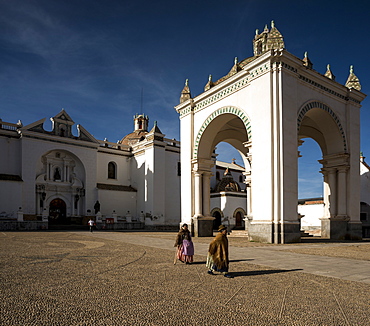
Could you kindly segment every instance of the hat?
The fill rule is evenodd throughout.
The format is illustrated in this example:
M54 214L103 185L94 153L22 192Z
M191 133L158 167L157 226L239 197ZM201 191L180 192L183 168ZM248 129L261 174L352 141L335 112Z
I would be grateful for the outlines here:
M183 227L187 227L189 226L185 223L181 226Z
M228 228L223 225L220 225L218 229L219 233L220 232L227 229Z

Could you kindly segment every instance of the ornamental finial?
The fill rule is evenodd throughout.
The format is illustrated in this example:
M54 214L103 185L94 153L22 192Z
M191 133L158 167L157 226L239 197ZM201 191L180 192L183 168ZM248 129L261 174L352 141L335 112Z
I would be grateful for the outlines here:
M271 23L271 28L274 28L275 26L274 20L272 20Z
M328 78L333 79L331 80L335 80L335 75L332 73L330 64L327 64L327 70L325 74L323 75L326 76Z
M353 88L359 91L361 90L361 85L358 78L354 73L353 65L351 65L350 68L350 73L346 83L345 86L349 88Z

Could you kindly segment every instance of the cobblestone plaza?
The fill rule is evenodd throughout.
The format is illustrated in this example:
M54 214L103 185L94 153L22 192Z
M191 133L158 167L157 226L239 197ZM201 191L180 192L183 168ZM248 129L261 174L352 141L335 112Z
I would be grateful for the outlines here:
M1 325L260 325L346 325L369 325L370 275L370 242L315 242L290 245L280 245L251 243L242 238L229 238L232 280L218 275L214 276L206 274L205 257L210 238L195 238L195 263L191 265L174 264L175 249L173 245L176 233L160 232L50 232L0 232L1 256Z

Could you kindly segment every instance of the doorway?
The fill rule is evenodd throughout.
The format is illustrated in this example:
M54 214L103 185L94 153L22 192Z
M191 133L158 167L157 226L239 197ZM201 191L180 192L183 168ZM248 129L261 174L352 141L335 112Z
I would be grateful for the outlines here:
M243 229L243 219L242 215L240 211L238 211L235 216L235 229Z
M213 216L215 219L213 221L213 229L215 230L219 229L218 228L221 224L221 215L219 211L215 211L213 214Z
M49 223L52 225L57 225L70 224L70 222L66 215L66 204L62 199L58 198L52 200L49 206Z

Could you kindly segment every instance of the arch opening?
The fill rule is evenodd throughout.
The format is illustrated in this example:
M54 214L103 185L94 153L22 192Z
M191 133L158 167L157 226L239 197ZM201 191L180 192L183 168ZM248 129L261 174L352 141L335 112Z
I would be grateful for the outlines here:
M249 166L248 156L249 150L249 133L242 118L235 114L228 112L215 116L200 133L201 137L196 138L199 140L193 163L194 193L195 201L194 216L201 217L212 217L213 229L217 229L220 224L225 224L231 229L235 227L236 219L234 212L238 207L242 207L246 212L247 208L247 204L244 180L245 166ZM238 221L239 227L243 225L242 217L238 215Z
M317 102L310 102L301 109L298 115L298 141L299 151L309 158L310 162L306 159L299 159L298 167L299 175L298 189L299 197L307 197L298 201L298 212L301 219L301 229L320 229L322 237L331 237L330 224L335 220L340 220L344 221L348 219L347 190L347 182L349 166L349 155L347 152L347 145L346 136L340 120L333 110L323 103ZM303 173L306 180L306 187L303 187L302 180ZM322 191L319 190L319 181L321 177ZM318 163L314 162L313 157L319 158ZM306 142L306 145L301 148L301 145ZM322 173L320 177L317 172Z
M324 215L323 188L324 190L323 177L321 172L322 166L320 162L322 159L322 152L320 147L316 141L311 138L305 138L301 140L301 145L299 146L298 173L298 206L297 210L300 217L301 231L314 235L321 235L321 219Z

